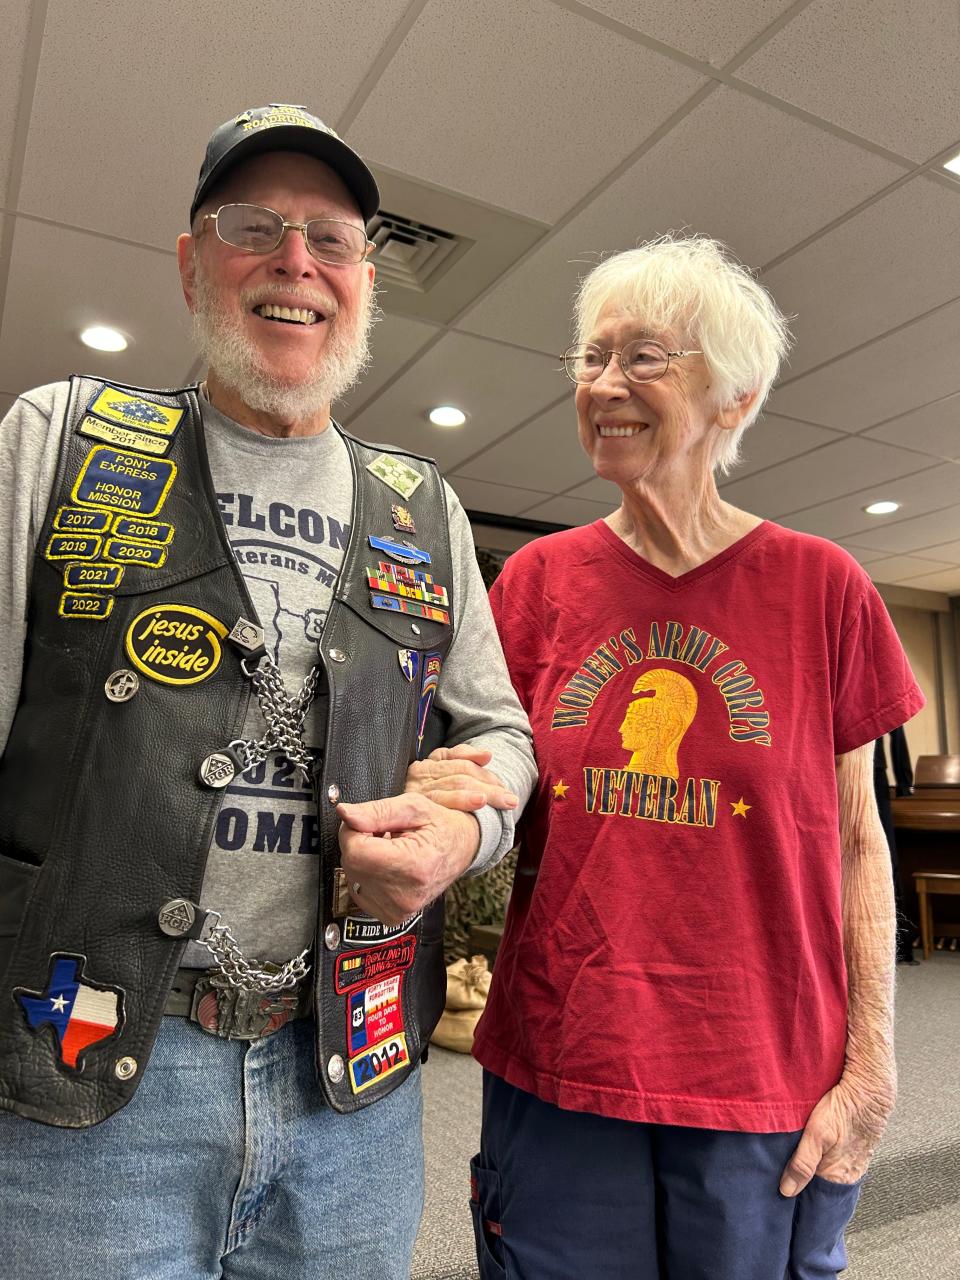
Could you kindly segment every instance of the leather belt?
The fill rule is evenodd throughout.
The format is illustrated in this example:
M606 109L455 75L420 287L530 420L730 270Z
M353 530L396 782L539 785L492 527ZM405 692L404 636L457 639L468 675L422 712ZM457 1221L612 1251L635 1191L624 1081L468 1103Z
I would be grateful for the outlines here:
M211 1034L228 1039L255 1040L272 1034L291 1020L310 1016L312 1012L312 985L306 981L291 991L262 992L242 990L231 986L226 977L217 970L178 969L164 1011L168 1015L186 1017Z

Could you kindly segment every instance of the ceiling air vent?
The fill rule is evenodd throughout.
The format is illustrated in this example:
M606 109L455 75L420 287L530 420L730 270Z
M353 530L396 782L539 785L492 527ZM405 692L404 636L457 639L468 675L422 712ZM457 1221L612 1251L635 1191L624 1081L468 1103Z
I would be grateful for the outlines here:
M368 237L377 247L373 257L377 268L378 280L421 293L427 293L436 282L475 241L381 209L368 226Z

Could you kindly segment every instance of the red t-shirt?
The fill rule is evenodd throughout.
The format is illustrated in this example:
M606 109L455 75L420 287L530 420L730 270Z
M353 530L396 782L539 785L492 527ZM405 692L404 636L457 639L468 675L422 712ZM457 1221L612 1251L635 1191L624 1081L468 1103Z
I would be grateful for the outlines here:
M475 1056L492 1072L558 1106L644 1122L761 1132L797 1130L843 1071L846 1029L846 984L841 932L839 827L834 757L868 743L914 716L924 702L883 604L863 570L837 545L765 522L713 559L676 579L648 564L600 521L530 543L508 561L490 596L512 678L531 721L541 781L522 822L522 853L487 1008L476 1035Z

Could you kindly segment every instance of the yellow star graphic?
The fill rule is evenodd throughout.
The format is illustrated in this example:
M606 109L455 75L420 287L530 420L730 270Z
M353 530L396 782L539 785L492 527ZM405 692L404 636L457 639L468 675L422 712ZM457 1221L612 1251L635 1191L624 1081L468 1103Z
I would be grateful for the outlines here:
M746 804L742 796L736 803L731 802L733 812L731 816L740 816L745 818L748 810L754 806Z
M569 784L564 784L562 780L553 786L553 793L555 798L562 799L566 797L566 794L569 789Z

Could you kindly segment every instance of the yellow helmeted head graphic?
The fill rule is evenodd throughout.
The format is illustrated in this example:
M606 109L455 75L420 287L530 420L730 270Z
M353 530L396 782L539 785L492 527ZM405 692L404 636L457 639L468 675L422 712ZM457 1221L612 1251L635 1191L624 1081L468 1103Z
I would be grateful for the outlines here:
M633 687L633 693L643 695L628 704L624 719L619 729L624 749L632 753L627 769L634 771L677 778L679 773L677 756L682 739L696 715L698 700L695 688L683 675L669 669L655 669L640 676Z

